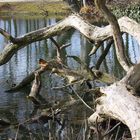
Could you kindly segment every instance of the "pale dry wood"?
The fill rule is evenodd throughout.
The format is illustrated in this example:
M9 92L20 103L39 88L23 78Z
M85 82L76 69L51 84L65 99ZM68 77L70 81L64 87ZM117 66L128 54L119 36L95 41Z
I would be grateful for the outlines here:
M110 117L120 121L126 125L127 125L130 130L131 134L133 140L139 140L140 138L140 100L138 97L134 96L135 92L140 86L139 77L140 79L140 74L139 70L140 66L140 62L134 66L130 68L130 67L127 61L127 57L126 59L123 50L123 44L121 36L120 28L119 27L116 19L114 15L113 16L105 5L105 0L104 1L100 0L95 0L96 5L99 9L106 17L110 24L113 32L113 37L115 44L116 51L117 57L119 61L123 68L127 71L127 75L121 80L109 86L100 88L100 91L103 95L96 100L96 112L89 117L89 122L92 126L96 121L98 117L101 122L108 117ZM131 27L133 28L132 24ZM137 24L136 27L138 27ZM138 35L134 36L137 37L137 36Z
M96 104L97 102L96 108L96 112L92 115L89 118L89 123L93 125L96 121L97 116L101 122L108 117L119 120L125 124L126 125L127 125L131 132L132 138L136 139L137 140L140 138L140 136L138 132L140 131L140 100L139 98L132 95L134 91L127 88L126 84L118 82L116 83L115 83L110 86L102 88L100 88L100 92L104 95L97 99Z
M80 31L84 36L92 42L97 42L95 43L101 42L108 39L108 38L112 37L112 31L110 25L104 27L100 27L92 25L83 19L83 18L76 14L72 14L74 15L71 15L65 19L59 22L55 25L48 27L43 28L26 34L20 37L15 38L10 35L5 31L4 32L1 28L0 33L2 34L8 39L12 42L11 43L5 46L5 47L1 53L0 54L0 65L2 65L8 62L15 53L20 49L21 49L31 43L52 37L62 33L72 28L76 28L75 29ZM140 26L138 23L131 19L127 17L123 17L118 20L119 25L122 32L126 32L130 34L135 37L139 44L140 44Z

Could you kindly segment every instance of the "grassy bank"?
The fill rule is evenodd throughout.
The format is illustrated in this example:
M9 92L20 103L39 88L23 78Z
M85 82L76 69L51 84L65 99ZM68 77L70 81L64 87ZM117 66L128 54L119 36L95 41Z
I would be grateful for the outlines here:
M53 15L62 16L68 13L69 12L69 8L67 4L61 1L62 2L19 2L15 3L17 2L7 3L0 3L0 16L6 17L7 16L24 17L22 16L26 17L30 17L43 16L49 16Z
M21 18L19 17L30 18L47 17L52 17L57 16L58 18L62 18L67 15L69 14L70 10L69 6L64 2L63 1L49 0L48 1L42 2L20 2L4 3L0 3L0 17L16 17ZM122 2L121 4L119 3L117 4L112 2L108 6L109 8L118 18L124 16L128 16L134 19L139 19L140 15L140 4L136 3L132 3L125 5ZM96 11L94 8L92 11L91 9L91 15L96 15ZM84 7L84 9L87 15L90 11L88 10L86 11ZM97 13L97 17L99 17L100 19L100 17ZM52 2L49 2L50 1Z

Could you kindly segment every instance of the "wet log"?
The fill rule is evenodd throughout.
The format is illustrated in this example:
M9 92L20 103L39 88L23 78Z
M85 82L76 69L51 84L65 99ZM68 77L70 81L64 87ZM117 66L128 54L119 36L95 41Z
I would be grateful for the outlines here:
M120 82L116 82L118 83L115 83L110 86L102 88L100 88L100 91L103 95L99 98L96 101L96 112L88 118L90 126L91 125L95 125L95 123L98 117L98 121L101 122L104 120L106 120L107 117L111 117L112 118L120 121L126 125L127 125L130 130L132 137L132 139L137 140L139 140L140 138L140 99L132 95L135 92L132 90L127 88L127 84Z

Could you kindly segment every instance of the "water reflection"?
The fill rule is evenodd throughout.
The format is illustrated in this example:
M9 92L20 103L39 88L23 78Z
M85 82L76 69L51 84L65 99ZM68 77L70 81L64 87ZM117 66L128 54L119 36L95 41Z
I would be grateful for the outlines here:
M52 43L50 39L45 40L33 43L18 51L12 58L8 63L0 67L0 118L6 118L13 122L19 121L20 123L26 120L30 115L32 111L33 107L31 102L27 100L26 96L29 94L29 90L31 90L27 88L19 92L15 93L6 93L5 90L9 88L13 84L20 82L23 78L36 68L38 67L38 61L40 57L47 60L56 57L56 52L54 44ZM71 58L66 58L65 55L74 55L78 56L86 63L91 66L95 66L97 59L99 58L106 46L105 42L99 50L98 50L96 54L90 57L88 55L91 50L93 45L86 40L78 31L72 30L61 35L54 37L60 45L68 43L71 43L71 46L67 48L63 51L63 56L65 57L67 64L71 67L75 69L80 69L79 65ZM14 36L20 36L26 33L37 29L55 24L58 20L55 18L48 19L45 18L41 19L0 19L0 28L4 29ZM74 139L74 137L81 139L80 135L83 128L81 125L87 125L83 121L81 117L82 115L86 118L88 114L86 109L82 111L80 115L77 107L76 109L71 110L65 114L67 126L61 134L61 136L65 140L69 138ZM101 66L101 70L105 71L114 75L121 78L124 72L119 64L118 65L113 44L106 58ZM67 96L64 92L60 91L55 92L51 90L52 83L53 77L49 80L47 74L42 75L43 82L44 80L43 87L41 93L46 100L48 99L53 101L58 100L62 100ZM132 63L137 63L139 59L139 46L134 38L124 33L123 37L126 51L131 58ZM27 138L22 135L20 139L29 139L31 135L35 135L37 139L37 137L41 137L41 133L44 132L46 133L46 130L40 126L36 126L32 125L29 129L33 128L35 134L28 134ZM12 129L8 129L0 134L0 139L8 139L8 137L15 137L16 130ZM5 45L8 43L3 36L0 35L0 51L2 51ZM60 79L56 79L53 82L53 86L57 86L61 83ZM41 132L38 135L38 130ZM47 137L47 134L42 137ZM79 119L79 125L77 123Z

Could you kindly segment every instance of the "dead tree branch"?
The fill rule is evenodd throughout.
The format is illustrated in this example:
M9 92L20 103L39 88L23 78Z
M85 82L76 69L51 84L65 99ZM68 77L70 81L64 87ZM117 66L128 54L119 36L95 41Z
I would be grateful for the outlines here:
M46 71L50 71L52 75L54 73L61 77L66 79L68 84L68 85L60 88L62 88L76 84L80 82L82 83L82 82L90 80L95 80L110 84L116 81L116 78L106 73L100 72L102 71L95 70L91 70L91 72L87 71L81 71L79 72L75 70L73 70L69 68L65 65L60 62L61 61L55 60L46 61L42 59L39 60L40 67L41 68L39 68L30 74L26 77L18 84L14 87L13 87L9 90L7 90L7 92L19 90L21 88L31 83L34 79L34 73L37 71L39 75L44 72ZM55 89L59 89L60 87L58 88L53 88Z
M36 104L39 105L40 104L37 98L38 93L39 94L41 86L41 81L40 76L38 72L39 71L35 71L34 73L35 77L35 79L34 79L30 93L28 97L30 99Z
M100 42L112 37L113 32L112 31L110 25L109 25L105 27L101 27L95 26L90 24L79 16L79 15L74 14L61 21L55 25L48 27L43 28L26 34L20 37L14 38L13 36L11 40L10 38L12 37L10 35L6 35L7 33L1 29L1 33L11 41L12 43L7 45L0 54L0 65L2 65L8 62L15 53L20 49L26 46L31 43L45 39L55 36L59 34L72 28L74 28L78 30L88 39L93 42ZM123 17L118 20L120 27L120 28L122 32L126 32L134 36L139 43L140 45L140 25L133 20L132 20L127 17Z
M114 41L112 39L108 41L107 44L107 45L104 51L97 61L95 68L96 66L96 69L98 69L100 68L100 66L108 53L110 49L112 44Z
M89 123L93 124L94 123L95 123L97 118L101 118L99 120L101 123L106 117L110 117L114 119L119 120L126 125L127 125L130 130L132 138L132 139L137 140L140 138L140 123L138 123L140 119L140 99L133 95L138 88L138 84L140 87L140 81L139 83L140 75L139 69L140 67L140 63L139 63L134 66L130 68L130 66L128 62L124 52L123 51L123 44L120 29L116 19L114 15L112 15L108 9L105 4L106 1L99 0L95 0L96 5L101 12L105 15L111 26L113 34L113 38L115 43L116 52L118 60L122 66L127 72L127 74L122 80L115 83L109 86L100 88L100 92L105 94L97 99L96 112L89 117ZM117 139L119 128L118 129L115 139Z

